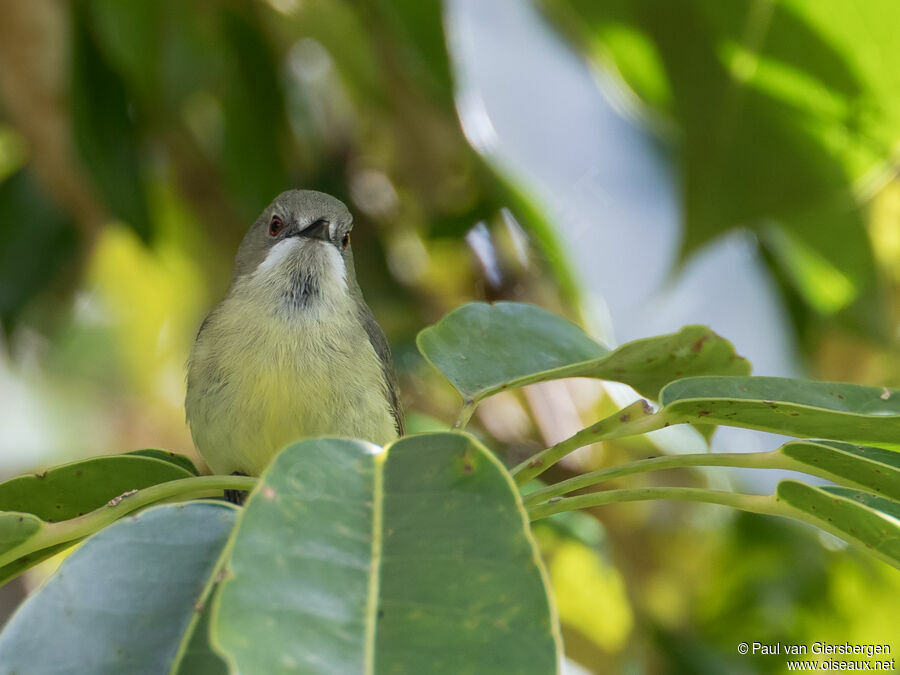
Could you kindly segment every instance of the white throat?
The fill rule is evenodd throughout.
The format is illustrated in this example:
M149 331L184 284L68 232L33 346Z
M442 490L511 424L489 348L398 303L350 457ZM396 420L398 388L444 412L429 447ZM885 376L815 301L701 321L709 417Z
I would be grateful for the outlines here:
M236 281L234 290L247 302L252 302L271 315L288 320L300 320L309 319L320 321L338 314L344 314L353 307L352 300L348 292L347 275L343 258L335 246L327 242L299 237L292 237L283 240L274 245L252 273Z

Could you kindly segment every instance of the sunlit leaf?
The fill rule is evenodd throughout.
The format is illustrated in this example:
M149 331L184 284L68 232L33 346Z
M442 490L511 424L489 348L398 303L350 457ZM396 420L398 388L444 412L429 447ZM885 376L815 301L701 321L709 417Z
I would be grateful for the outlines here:
M492 454L467 435L443 433L403 438L382 451L364 442L333 439L310 440L290 447L277 457L250 498L235 538L232 557L213 618L214 642L236 670L250 674L323 669L335 672L414 673L549 673L556 669L555 623L519 497L507 474Z
M639 95L673 119L681 133L681 161L685 177L686 248L690 251L731 227L759 225L776 218L846 277L855 293L871 291L875 281L872 249L856 202L860 199L857 183L869 171L889 161L900 134L896 81L890 75L899 64L891 33L883 28L900 20L897 5L889 0L877 0L862 7L833 0L814 3L797 0L767 4L744 0L729 2L648 3L625 0L544 0L542 4L555 21L608 77L611 62Z

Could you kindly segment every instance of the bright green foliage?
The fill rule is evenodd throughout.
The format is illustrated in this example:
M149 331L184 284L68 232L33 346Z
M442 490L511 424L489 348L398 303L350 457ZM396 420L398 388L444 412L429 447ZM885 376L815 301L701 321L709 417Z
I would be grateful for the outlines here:
M819 382L769 377L708 377L683 379L668 385L662 392L663 414L668 422L698 422L743 427L797 436L816 437L864 443L897 444L900 439L900 393L882 389L851 384Z
M845 275L855 295L875 292L875 266L859 203L859 181L888 161L900 133L897 84L892 75L900 64L888 27L900 23L900 8L890 0L850 3L839 0L791 0L775 3L701 1L658 3L641 0L542 0L547 12L606 74L610 59L638 95L679 131L686 247L691 251L729 227L761 226L776 220L806 246Z
M220 502L161 506L119 522L95 536L67 558L56 575L44 587L26 601L0 635L0 671L3 675L71 672L74 663L78 672L110 675L169 672L190 629L201 594L235 522L236 509Z
M704 326L687 326L677 333L630 342L610 352L587 336L579 327L539 307L520 303L499 302L493 305L470 303L451 312L436 324L421 331L417 341L422 354L449 379L466 400L477 401L499 391L537 382L566 377L587 377L624 382L649 398L657 399L663 386L680 377L705 374L744 375L750 373L750 363L736 354L731 344Z
M290 447L275 460L248 503L237 532L232 556L213 617L214 642L241 673L307 672L325 664L336 672L375 673L553 673L558 659L556 630L538 558L515 487L494 457L471 437L459 434L432 434L405 438L381 450L364 442L329 439L307 441Z

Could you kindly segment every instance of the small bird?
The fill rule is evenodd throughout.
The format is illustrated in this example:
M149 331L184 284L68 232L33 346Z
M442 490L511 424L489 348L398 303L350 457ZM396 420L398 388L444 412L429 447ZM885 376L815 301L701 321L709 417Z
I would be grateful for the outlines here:
M294 190L281 193L262 213L240 243L229 290L224 299L207 315L196 337L188 364L186 407L187 419L196 448L216 474L259 475L281 447L305 437L334 436L363 439L382 445L402 435L404 424L390 351L385 337L363 297L356 279L350 243L352 217L344 203L320 191Z

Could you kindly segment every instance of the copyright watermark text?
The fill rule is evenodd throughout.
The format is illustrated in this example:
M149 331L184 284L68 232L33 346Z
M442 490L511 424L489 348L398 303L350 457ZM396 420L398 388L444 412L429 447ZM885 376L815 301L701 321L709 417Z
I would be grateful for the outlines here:
M841 643L815 642L808 644L774 642L750 642L742 641L737 646L738 654L749 655L781 656L786 657L786 666L788 671L874 671L890 672L895 670L895 660L891 655L891 648L889 644ZM801 657L796 660L791 657Z

